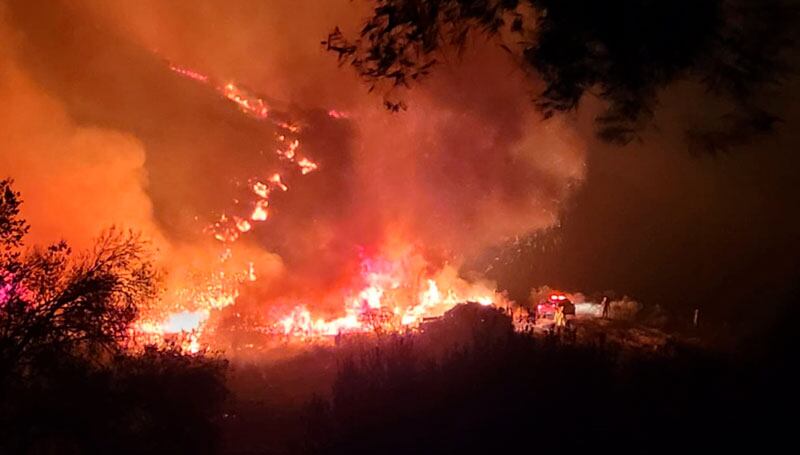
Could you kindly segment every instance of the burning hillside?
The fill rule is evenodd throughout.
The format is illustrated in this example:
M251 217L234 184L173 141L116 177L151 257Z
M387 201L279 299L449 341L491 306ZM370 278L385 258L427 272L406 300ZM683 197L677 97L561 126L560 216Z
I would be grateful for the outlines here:
M4 76L2 91L26 110L0 113L15 127L3 130L2 168L14 176L29 202L25 208L35 242L53 241L59 234L81 246L102 228L114 224L144 231L159 250L159 264L167 273L160 304L145 310L134 329L136 340L160 342L178 337L190 351L221 344L226 328L244 324L296 340L356 331L405 330L464 301L506 305L496 287L474 270L462 270L461 265L493 246L557 222L562 205L584 178L583 145L568 123L556 120L540 125L537 113L524 97L528 87L523 77L507 78L512 63L483 48L465 57L461 70L444 74L408 99L415 109L394 116L337 69L315 40L283 62L289 40L262 39L274 32L255 21L237 25L241 37L270 45L259 54L274 64L265 66L232 41L198 39L193 49L181 48L170 34L154 36L129 26L141 20L170 21L177 17L166 5L152 4L123 21L128 8L89 2L82 6L56 5L43 15L20 3L4 13L3 32L19 44L1 55L13 70ZM56 42L36 31L64 22L77 34ZM73 56L92 52L87 71L73 72ZM327 22L330 17L323 10L305 11L308 22ZM79 27L88 17L98 20L98 28ZM504 81L489 93L475 88ZM238 64L227 57L241 51ZM59 119L58 129L43 119ZM47 55L52 58L29 60L31 55Z
M793 335L800 254L795 128L790 80L800 9L785 0L697 0L693 1L319 0L5 0L0 2L0 397L0 453L382 454L513 453L531 446L553 453L740 450L744 434L758 444L774 440L791 413ZM687 149L718 154L718 160L683 152Z
M504 299L491 287L482 283L469 283L457 276L457 270L446 264L436 268L410 243L391 238L390 245L382 246L370 255L360 247L358 272L342 287L328 291L328 299L342 299L341 315L328 318L312 312L313 302L299 302L283 314L275 314L260 327L251 327L268 333L304 340L350 333L379 332L397 332L416 328L423 319L440 315L458 304L470 301L486 305L500 304ZM219 242L221 267L233 257L232 244L269 220L271 195L275 192L286 192L290 190L286 182L318 170L319 166L305 154L300 141L301 127L287 119L288 115L272 112L262 97L238 87L234 82L216 83L210 77L193 70L169 63L169 68L175 73L214 89L219 95L236 104L242 114L273 124L277 130L274 138L280 171L264 176L255 175L245 180L252 192L246 200L233 200L237 213L223 213L218 220L204 230ZM212 274L218 282L206 288L190 288L181 291L190 295L171 310L158 309L152 314L146 314L133 329L132 337L140 343L164 343L176 339L185 350L196 351L203 346L215 346L214 327L208 327L213 313L235 304L244 283L257 281L258 273L252 261L247 263L247 269L231 272L217 271ZM335 120L346 117L334 109L327 114Z

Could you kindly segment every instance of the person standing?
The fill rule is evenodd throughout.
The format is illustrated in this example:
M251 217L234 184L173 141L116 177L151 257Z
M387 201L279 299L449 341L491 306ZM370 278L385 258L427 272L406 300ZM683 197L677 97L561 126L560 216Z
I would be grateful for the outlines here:
M607 296L603 296L601 303L602 307L602 316L601 314L602 319L607 319L609 318L609 314L610 300Z
M564 329L565 329L566 325L566 318L564 313L564 309L563 305L558 305L555 310L554 318L556 333L561 334Z

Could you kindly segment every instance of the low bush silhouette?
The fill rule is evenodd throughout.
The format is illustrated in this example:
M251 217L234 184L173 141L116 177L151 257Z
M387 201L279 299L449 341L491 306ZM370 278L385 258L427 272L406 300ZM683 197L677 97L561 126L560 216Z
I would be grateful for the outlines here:
M779 416L758 414L774 407L758 400L763 384L754 379L753 369L740 358L735 361L725 353L676 344L662 351L627 349L599 342L578 344L565 337L532 338L512 332L487 342L479 328L472 342L451 347L444 355L431 357L424 339L427 334L396 338L342 361L329 400L318 396L308 404L306 415L308 453L499 453L518 450L566 453L666 453L680 451L740 449L749 444L764 445L781 435L770 433L771 425ZM498 316L492 309L482 309L488 318Z

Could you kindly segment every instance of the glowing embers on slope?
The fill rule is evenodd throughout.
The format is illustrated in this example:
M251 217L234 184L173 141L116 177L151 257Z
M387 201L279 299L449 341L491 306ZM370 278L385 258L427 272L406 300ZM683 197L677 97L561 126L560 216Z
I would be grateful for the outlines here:
M328 111L328 116L335 119L344 119L349 118L349 114L348 114L344 112L333 109L332 109Z
M265 102L260 98L239 87L233 83L228 83L223 86L221 91L224 96L238 105L241 110L247 114L260 119L267 118L269 110Z
M215 83L210 77L196 71L170 63L169 68L177 74L201 83L212 88L225 98L235 103L243 113L260 120L269 120L281 133L275 136L281 147L276 150L278 156L296 165L303 176L319 168L317 164L307 157L299 155L300 140L295 137L301 130L300 125L290 121L270 118L270 110L265 101L257 95L244 89L236 83L230 82L223 84ZM329 114L336 118L347 118L346 114L333 110ZM276 117L286 117L287 113L279 113Z
M280 174L276 173L275 173L271 176L270 177L269 182L275 186L275 187L279 188L283 191L288 191L288 186L282 182L282 178Z
M209 78L205 75L187 68L184 68L174 64L170 63L169 66L170 70L178 74L183 76L203 83L208 82Z
M242 112L253 117L260 119L264 119L268 117L269 113L269 109L266 102L256 95L242 88L233 82L229 82L224 84L215 84L210 77L195 70L180 66L170 62L169 67L172 71L179 75L207 85L211 86L223 96L237 105Z
M276 150L279 156L289 160L293 160L296 156L296 152L300 144L298 140L295 139L287 144L285 148ZM285 136L279 136L278 140L285 141Z
M263 331L286 338L299 340L351 332L402 331L413 329L426 317L439 316L459 303L471 301L486 305L499 304L503 300L490 286L467 282L459 277L455 268L447 265L437 268L431 266L420 253L413 250L410 242L394 242L391 247L384 247L374 254L361 256L361 269L344 288L319 290L331 300L342 302L338 315L326 318L309 310L313 305L300 304L272 317ZM274 160L265 162L264 173L242 177L241 182L247 182L248 198L237 202L207 229L225 247L222 262L230 259L230 244L258 229L259 223L269 222L272 192L284 191L301 184L299 178L319 170L321 166L305 155L302 145L300 124L288 121L289 115L271 110L261 98L233 83L219 84L199 73L172 65L171 69L177 73L212 88L224 98L236 104L241 112L252 118L272 124L276 129L274 145L270 147L278 158L277 166ZM228 285L222 293L200 287L197 293L173 304L159 317L139 324L139 332L164 341L178 335L182 347L190 352L200 349L200 339L213 342L214 311L233 304L238 296L239 284L259 278L252 264L245 268L239 263L241 269L234 280L226 275ZM331 110L328 115L336 119L346 119L348 114Z
M268 217L268 201L265 199L256 202L256 205L250 216L251 220L256 221L266 221Z
M134 345L151 344L174 344L187 351L196 352L201 348L200 341L215 310L219 310L235 303L241 283L256 281L258 274L252 261L231 262L233 254L230 246L242 236L254 230L259 222L266 222L269 217L270 196L274 190L289 191L286 179L306 174L319 168L311 159L300 154L301 144L297 136L300 132L300 125L287 120L288 114L279 112L271 116L269 106L262 98L234 83L220 83L205 75L193 70L170 63L169 68L178 75L192 80L210 88L224 98L236 104L240 111L249 117L268 122L277 129L275 136L280 169L272 169L270 175L262 180L257 175L243 178L251 187L253 195L244 204L222 214L217 220L204 230L224 245L217 268L206 282L193 284L189 277L161 302L158 308L139 319L132 328L131 335ZM275 166L274 160L269 160L264 163L267 168Z
M232 222L227 216L223 214L218 221L207 228L207 230L213 233L214 238L221 242L233 242L239 237L239 231L236 227L237 222Z
M244 233L250 231L252 227L252 224L248 221L244 219L238 217L234 217L234 220L236 224L237 229L242 233Z
M305 175L318 169L318 165L307 158L303 158L296 163L300 167L302 175Z
M269 196L269 188L265 183L261 182L257 182L253 184L252 188L254 193L260 197L264 199L268 198Z

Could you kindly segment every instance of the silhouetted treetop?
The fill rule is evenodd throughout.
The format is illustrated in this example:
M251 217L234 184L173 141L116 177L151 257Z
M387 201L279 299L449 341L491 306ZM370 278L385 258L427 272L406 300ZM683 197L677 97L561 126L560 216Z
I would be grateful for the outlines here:
M125 342L139 310L157 296L159 276L151 261L150 246L138 234L113 228L105 231L88 251L73 253L65 242L23 250L21 245L28 226L20 216L21 195L12 189L12 180L0 180L0 453L217 453L218 435L217 421L228 392L225 383L226 361L203 354L187 354L173 347L148 346L143 350L125 349Z
M0 181L0 254L6 254L21 246L22 239L28 230L28 226L23 219L19 218L21 199L20 193L13 190L12 187L13 181L9 179L4 179Z
M153 264L148 243L135 233L112 228L104 232L89 251L74 254L64 241L44 247L35 247L24 254L19 250L28 225L19 216L20 196L11 189L11 181L0 181L0 281L0 362L5 370L24 366L40 355L85 355L103 351L116 351L142 306L157 297L159 274Z
M131 322L137 317L139 308L157 296L158 273L151 263L146 245L137 234L111 229L101 236L92 250L75 256L64 241L44 248L35 248L19 260L0 280L4 290L0 315L0 352L4 361L11 365L22 365L41 354L81 355L94 353L100 350L115 351L126 336Z
M535 103L545 117L577 108L582 97L590 91L607 103L607 111L597 119L599 137L609 142L628 143L652 116L659 90L679 79L701 80L711 92L731 98L743 114L761 114L752 105L755 93L766 84L776 82L785 71L784 52L793 42L795 6L785 1L707 0L618 0L601 2L589 0L374 0L375 8L356 38L346 37L337 27L323 43L327 49L338 54L340 61L351 65L373 90L379 87L388 92L397 87L407 87L429 74L448 49L464 50L471 35L480 35L497 40L499 46L510 54L524 70L542 79L546 86L535 98ZM394 111L404 107L396 101L386 104ZM776 119L770 118L767 126L771 127Z

